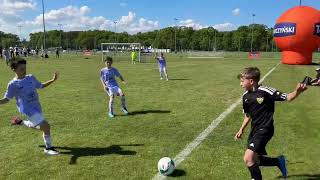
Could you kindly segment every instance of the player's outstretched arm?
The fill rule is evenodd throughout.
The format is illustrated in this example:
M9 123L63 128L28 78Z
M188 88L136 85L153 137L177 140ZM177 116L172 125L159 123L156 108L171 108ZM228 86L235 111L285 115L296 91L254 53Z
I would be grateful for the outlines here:
M121 74L119 77L122 82L122 83L126 84L126 82L122 76Z
M55 72L52 79L43 83L42 84L42 88L44 88L48 86L54 82L58 79L58 74L59 73Z
M289 93L287 97L287 101L292 101L298 97L303 91L307 90L307 88L306 84L300 83L298 83L295 90L293 92Z
M251 118L246 116L247 115L245 115L242 125L238 132L236 134L234 138L236 140L242 139L241 138L242 136L246 127L247 127L251 120Z
M9 102L9 99L5 98L1 98L3 99L0 99L0 105L5 104Z
M107 87L102 79L100 79L102 85L105 92L106 91L107 92L108 91L108 87Z

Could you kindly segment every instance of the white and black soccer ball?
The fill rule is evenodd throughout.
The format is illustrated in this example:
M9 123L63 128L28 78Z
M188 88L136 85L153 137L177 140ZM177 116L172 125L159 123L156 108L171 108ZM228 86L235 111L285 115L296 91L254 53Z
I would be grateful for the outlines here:
M165 175L166 176L171 174L175 169L175 165L174 161L170 158L168 157L164 157L160 159L158 163L158 170L161 175Z

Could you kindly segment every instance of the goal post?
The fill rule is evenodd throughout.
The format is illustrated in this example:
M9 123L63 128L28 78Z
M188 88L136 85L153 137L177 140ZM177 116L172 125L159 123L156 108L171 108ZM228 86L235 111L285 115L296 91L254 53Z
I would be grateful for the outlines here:
M119 61L126 60L124 61L130 60L131 62L131 53L132 51L136 51L137 53L137 61L140 62L141 62L141 43L101 43L102 61L103 61L106 56L110 56L114 58L115 60Z

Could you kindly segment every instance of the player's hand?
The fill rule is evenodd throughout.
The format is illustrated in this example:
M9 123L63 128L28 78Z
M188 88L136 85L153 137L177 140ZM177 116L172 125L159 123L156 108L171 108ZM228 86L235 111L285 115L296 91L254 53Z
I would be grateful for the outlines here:
M236 134L234 138L236 140L237 140L241 139L243 132L242 130L239 130Z
M53 81L56 81L58 78L58 72L55 72L53 76Z
M307 85L302 83L298 83L296 87L296 91L299 93L303 92L303 91L307 90Z

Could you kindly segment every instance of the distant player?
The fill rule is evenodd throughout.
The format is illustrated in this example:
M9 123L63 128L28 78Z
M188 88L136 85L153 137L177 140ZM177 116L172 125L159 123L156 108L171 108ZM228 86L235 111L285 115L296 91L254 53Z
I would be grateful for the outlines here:
M50 130L50 126L43 116L41 107L38 96L37 89L41 89L46 87L58 79L57 73L54 74L53 79L43 83L39 82L36 77L31 74L26 75L26 60L20 58L16 58L11 61L10 65L11 69L15 72L16 76L8 84L7 90L4 96L0 101L0 104L8 103L11 99L15 98L16 100L17 107L20 113L27 116L29 120L22 120L18 117L14 117L10 120L12 125L24 125L30 128L34 128L39 129L43 132L43 138L45 145L44 153L51 155L56 155L60 153L54 149L52 145Z
M56 58L59 58L60 57L59 48L56 48Z
M317 68L316 70L316 74L317 73L315 78L311 80L311 85L314 86L320 86L320 68Z
M10 57L13 58L14 56L14 48L12 47L9 48L10 52Z
M262 180L262 175L259 166L275 166L279 168L284 178L287 178L286 160L284 155L274 158L267 156L266 147L267 143L270 141L274 134L273 116L275 109L275 101L291 101L298 97L301 93L307 89L306 85L299 83L296 87L294 91L288 94L279 91L273 88L260 85L258 83L260 79L260 70L255 67L247 67L239 75L240 83L241 87L246 91L243 96L243 111L245 115L241 128L236 134L234 138L237 140L241 138L245 129L251 121L251 129L248 140L247 149L245 152L243 159L251 174L252 180Z
M157 52L156 55L155 59L159 62L158 63L160 76L160 80L163 80L164 76L168 82L168 79L169 81L168 76L166 69L166 60L163 54L164 53L160 53L160 55L159 57Z
M132 64L135 64L137 60L138 56L136 51L134 50L131 52L131 56Z
M9 64L11 58L9 50L6 48L4 48L3 51L3 56L7 65Z
M101 69L100 74L100 79L103 87L106 92L109 96L109 111L108 116L113 119L114 115L113 107L115 95L120 96L121 96L121 101L122 107L121 109L125 115L128 115L128 111L126 105L126 101L124 93L122 91L118 85L116 80L115 77L119 77L124 84L125 82L125 80L124 79L116 68L112 67L112 65L113 61L111 57L106 57L106 59L104 60L106 67Z

